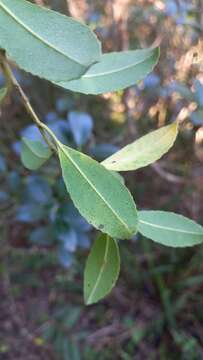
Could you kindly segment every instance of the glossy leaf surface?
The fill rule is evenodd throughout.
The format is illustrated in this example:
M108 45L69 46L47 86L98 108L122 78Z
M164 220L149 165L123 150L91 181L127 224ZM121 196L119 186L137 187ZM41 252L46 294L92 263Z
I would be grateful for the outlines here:
M100 61L96 64L90 67L86 73L79 79L67 82L62 81L57 83L58 85L75 92L80 92L86 94L98 94L120 90L135 84L144 79L144 77L152 71L158 60L159 56L159 48L151 49L136 50L103 54Z
M101 165L94 160L83 154L64 145L60 144L58 149L62 172L66 187L75 205L88 222L97 228L113 237L123 239L132 237L137 230L137 213L135 204L131 195L127 188L121 182L117 177L113 175Z
M80 77L88 68L92 64L100 60L100 44L91 30L85 25L71 18L23 0L0 0L0 47L6 50L9 56L23 69L33 74L49 80L57 81L74 79Z
M178 130L178 123L176 122L171 125L166 126L152 132L142 137L136 141L128 145L102 162L102 163L107 169L117 171L124 171L135 170L146 166L158 160L171 148L174 143L177 136Z
M192 246L203 242L203 227L195 222L181 215L169 212L159 211L139 211L139 217L138 230L142 235L159 243L167 246L176 247L181 247Z
M92 248L87 260L84 277L84 291L85 303L88 305L95 303L107 295L111 290L114 286L116 282L119 275L120 267L120 261L119 250L117 242L113 239L107 235L101 234L96 240Z

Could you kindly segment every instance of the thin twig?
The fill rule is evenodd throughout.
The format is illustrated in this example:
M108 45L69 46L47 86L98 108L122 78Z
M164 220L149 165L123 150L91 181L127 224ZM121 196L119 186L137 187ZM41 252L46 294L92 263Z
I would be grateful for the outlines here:
M185 182L183 178L179 176L172 174L166 171L162 168L161 168L159 164L152 164L151 167L156 173L164 179L168 181L169 182L179 184L183 184Z
M0 64L2 68L8 83L12 83L15 88L16 88L20 95L24 105L27 111L39 129L44 139L49 147L55 152L57 152L55 147L50 139L46 134L47 131L51 136L53 140L53 134L45 124L41 122L31 105L31 104L27 96L24 92L19 83L13 74L11 69L5 57L4 53L0 52Z

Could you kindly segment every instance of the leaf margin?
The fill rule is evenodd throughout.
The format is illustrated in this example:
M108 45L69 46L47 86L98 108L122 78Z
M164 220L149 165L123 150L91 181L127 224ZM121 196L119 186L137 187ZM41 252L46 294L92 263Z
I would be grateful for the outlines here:
M91 305L98 302L109 294L116 283L118 279L120 271L120 255L118 243L115 239L106 234L100 234L96 239L88 256L85 267L84 276L84 296L85 304L87 305ZM99 285L99 281L101 280L102 275L105 270L106 263L108 259L108 253L110 245L110 241L113 245L116 257L117 265L117 272L115 276L114 277L113 282L111 282L111 286L106 290L102 296L101 295L96 297L95 298L95 293ZM97 242L102 241L104 241L103 237L106 241L104 255L104 259L102 264L96 281L90 293L91 294L88 294L89 290L88 287L89 279L87 279L87 271L89 271L88 265L89 266L89 262L92 261L93 252L94 252L97 245Z
M194 246L203 243L203 227L199 224L193 220L190 219L180 214L177 214L173 212L164 211L156 210L142 210L138 211L138 233L142 234L145 237L159 244L170 247L177 248L182 248ZM181 229L179 233L195 235L200 236L200 238L196 240L189 242L184 242L184 240L182 244L172 244L167 241L161 241L154 237L147 232L147 235L145 228L144 230L140 224L144 224L150 227L158 229L162 229L165 231L164 229L174 232L178 232L178 229L159 225L151 223L145 220L140 220L140 218L144 215L159 215L169 218L173 218L187 223L187 225L192 224L190 225L199 229L199 232L193 232L185 231Z
M134 171L147 166L157 161L169 151L174 144L177 138L179 129L179 123L180 122L176 121L171 124L152 131L129 144L128 144L118 151L112 155L101 162L101 164L107 168L108 170L121 172L124 171ZM131 165L125 164L125 158L121 159L121 163L119 162L118 155L124 153L125 155L126 150L135 151L131 149L134 146L139 148L139 144L146 140L146 144L148 143L149 139L153 137L153 135L157 136L166 129L170 130L160 138L163 142L163 138L167 136L169 132L173 132L170 141L163 151L160 154L160 149L157 150L158 155L154 156L154 158L152 161L151 159L147 161L143 156L143 148L140 156L136 160L138 164L133 166ZM146 146L147 150L146 153L150 154L151 150ZM139 165L140 158L143 159L143 163ZM131 164L132 160L128 162ZM157 141L155 147L157 147ZM126 159L127 157L130 155L126 155ZM122 160L124 163L122 166ZM153 152L153 147L152 149Z

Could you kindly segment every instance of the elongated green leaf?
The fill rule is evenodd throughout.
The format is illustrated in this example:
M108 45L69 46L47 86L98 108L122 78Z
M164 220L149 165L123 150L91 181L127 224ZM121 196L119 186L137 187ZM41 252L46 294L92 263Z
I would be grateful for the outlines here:
M26 138L23 138L22 141L21 160L24 166L30 170L35 170L39 168L41 166L50 158L51 154L51 152L48 147L45 147L41 142L37 141L32 141Z
M203 227L195 222L181 215L178 215L170 212L158 211L139 211L139 216L138 231L145 236L157 242L167 246L176 247L181 247L192 246L203 242Z
M177 136L178 130L178 123L176 122L171 125L165 126L142 137L136 141L128 145L111 156L103 161L102 163L107 169L117 171L124 171L135 170L148 165L158 160L171 148L174 143Z
M119 173L112 171L111 170L112 175L116 177L122 184L125 184L125 180Z
M102 93L120 90L135 84L141 80L143 80L146 75L149 74L157 63L159 56L159 48L153 49L136 50L135 51L115 52L102 55L100 62L90 67L88 71L79 79L68 82L64 81L57 83L58 85L70 90L87 94L100 94Z
M7 93L7 88L3 87L5 88L1 88L0 91L0 104L2 102Z
M58 148L63 177L68 191L75 205L83 216L87 219L87 221L97 228L113 237L122 239L129 238L137 231L137 213L135 204L131 195L127 188L123 185L119 179L94 160L83 154L77 151L60 144Z
M116 282L119 275L120 267L120 261L119 250L117 242L113 239L107 235L101 234L96 240L92 248L87 260L84 276L84 293L85 303L88 305L95 303L107 295L111 290L114 286Z
M0 47L6 50L9 56L22 68L27 71L46 79L56 81L75 79L81 76L88 68L92 64L100 60L100 45L96 37L87 26L71 18L23 0L0 0Z

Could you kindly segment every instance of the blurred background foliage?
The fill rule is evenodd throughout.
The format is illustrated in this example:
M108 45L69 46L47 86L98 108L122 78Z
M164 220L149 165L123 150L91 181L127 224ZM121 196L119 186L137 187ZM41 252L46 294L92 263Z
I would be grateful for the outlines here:
M32 139L38 139L40 135L13 90L6 98L0 113L0 228L1 235L0 290L0 358L7 360L56 359L60 360L123 359L203 359L203 283L202 246L185 249L172 249L158 245L141 237L137 237L131 242L121 241L122 272L117 286L110 296L95 306L84 307L82 295L83 271L86 257L95 232L77 212L65 190L56 160L52 159L39 171L29 172L22 165L19 158L21 144L20 138L23 134ZM173 149L155 165L138 171L125 174L125 182L132 192L139 208L162 209L181 213L203 224L203 24L203 0L102 0L36 0L35 2L83 20L93 28L102 42L105 51L132 49L161 43L161 59L155 70L140 84L124 91L98 96L83 96L62 90L45 81L33 77L14 68L15 74L30 98L41 119L46 122L63 142L85 152L100 161L131 141L152 130L178 119L181 123L180 135ZM0 85L4 85L4 78L0 73Z

